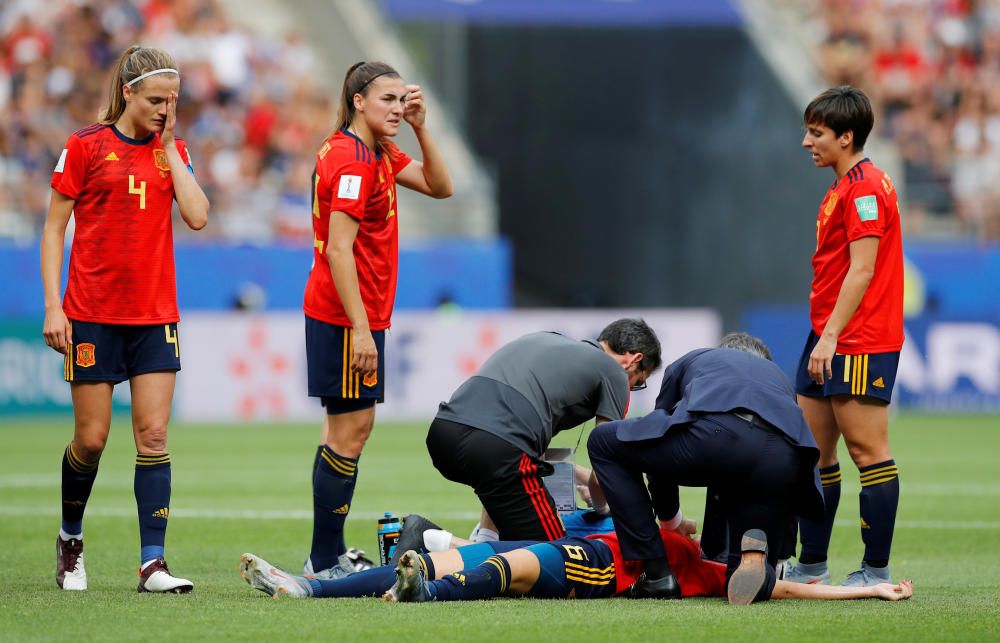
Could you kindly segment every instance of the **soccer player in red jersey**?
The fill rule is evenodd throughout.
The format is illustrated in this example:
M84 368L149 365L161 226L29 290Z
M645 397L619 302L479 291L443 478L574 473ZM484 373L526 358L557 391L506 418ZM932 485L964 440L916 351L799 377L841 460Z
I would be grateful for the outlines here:
M815 166L832 168L836 177L819 207L810 306L812 328L799 363L796 384L798 401L820 449L819 464L827 515L823 523L800 519L802 550L796 565L787 570L786 579L813 583L828 582L827 550L840 495L841 476L836 447L841 435L860 474L861 528L865 551L861 569L849 575L844 585L871 585L889 581L889 558L899 494L898 471L888 443L888 410L903 337L903 259L898 198L891 179L864 156L863 148L874 122L869 98L857 88L842 86L824 91L807 106L804 115L805 134L802 144L811 154Z
M397 283L398 243L396 184L436 198L450 197L453 188L447 168L425 124L425 106L420 86L405 84L393 68L382 62L362 62L351 66L344 77L337 129L319 146L313 180L314 257L304 296L309 396L320 397L327 412L321 444L315 453L313 482L314 524L311 549L305 572L320 577L336 577L354 569L343 540L343 529L356 485L358 459L373 427L376 403L384 397L384 336L390 325ZM390 141L404 121L410 125L421 148L422 161L413 160Z
M82 518L110 430L113 386L128 379L131 391L133 431L137 451L134 486L138 510L141 547L140 592L190 592L192 582L172 575L163 559L171 485L167 432L176 373L180 368L171 212L175 199L186 225L195 230L205 227L210 204L195 179L186 144L174 134L180 77L173 59L161 50L134 46L123 52L111 81L109 104L98 123L71 134L54 170L50 204L41 242L41 265L46 309L43 333L47 344L64 355L64 377L70 383L75 419L74 437L64 453L62 464L62 524L57 541L57 583L62 589L85 590L87 582L83 559ZM65 233L71 214L76 220L65 297L60 301L61 273Z

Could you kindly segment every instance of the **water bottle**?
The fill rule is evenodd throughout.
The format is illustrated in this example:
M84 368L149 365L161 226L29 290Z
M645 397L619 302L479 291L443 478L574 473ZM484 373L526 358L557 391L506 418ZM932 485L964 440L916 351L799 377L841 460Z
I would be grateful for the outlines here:
M392 516L390 512L384 512L384 518L378 520L377 538L378 540L378 549L380 564L384 566L389 564L390 560L394 554L398 543L401 529L401 523L399 518Z

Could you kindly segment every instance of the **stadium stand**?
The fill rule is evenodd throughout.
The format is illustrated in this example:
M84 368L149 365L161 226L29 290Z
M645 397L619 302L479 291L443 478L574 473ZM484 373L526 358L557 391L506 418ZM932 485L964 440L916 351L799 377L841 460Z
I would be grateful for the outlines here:
M314 148L327 135L336 115L336 99L348 55L367 57L368 51L334 52L336 62L317 59L330 54L304 24L277 34L230 21L233 3L216 0L53 0L42 3L20 0L0 3L0 237L31 244L41 229L47 207L51 172L68 134L95 121L106 91L106 71L125 47L136 42L171 51L183 71L178 132L187 139L200 181L212 203L212 222L206 233L222 241L311 245L312 230L307 213ZM476 174L474 161L455 180L462 217L446 212L444 233L491 235L495 214L486 205L490 190ZM403 235L419 236L424 227L436 232L425 217L413 216L402 229ZM266 1L254 0L236 7L246 13L268 9ZM311 3L312 11L333 10L322 3ZM282 11L307 22L305 13ZM174 231L181 238L188 234L182 225ZM342 3L341 12L351 9L351 3ZM354 14L366 9L354 5ZM460 153L449 149L452 159Z
M775 0L776 6L797 18L803 40L810 44L817 63L830 84L852 84L861 87L876 100L876 133L893 141L901 155L909 233L951 231L993 239L1000 238L1000 122L1000 4L965 0Z

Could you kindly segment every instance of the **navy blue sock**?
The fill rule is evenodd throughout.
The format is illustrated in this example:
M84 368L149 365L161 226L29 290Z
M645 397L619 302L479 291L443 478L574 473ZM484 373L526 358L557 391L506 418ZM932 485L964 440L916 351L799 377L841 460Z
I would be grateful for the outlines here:
M310 558L314 570L319 571L334 566L338 561L338 557L346 551L343 535L344 524L350 509L356 482L358 460L340 456L324 445L321 450L313 483L314 524Z
M66 448L62 461L62 480L61 484L62 508L62 530L67 534L73 535L82 534L82 522L85 508L97 475L99 461L91 463L85 463L76 456L70 443Z
M892 459L879 463L859 468L861 486L860 499L861 528L862 538L865 545L864 561L874 567L885 567L889 561L899 496L898 468Z
M317 471L323 450L325 445L320 444L317 448L315 456L311 475L310 480L315 480L316 471Z
M167 527L171 492L171 470L169 454L137 454L135 467L134 490L138 513L140 534L141 560L142 564L164 555L165 536Z
M429 554L422 554L420 557L420 563L424 572L424 578L429 581L432 581L436 579L436 572L434 564Z
M312 587L313 597L324 598L339 598L380 596L396 582L395 567L391 565L386 565L351 574L345 578L330 580L307 579ZM433 563L429 555L420 555L419 560L424 573L424 578L430 580L434 579L435 572Z
M396 580L395 569L393 565L386 565L351 574L343 578L330 580L308 579L312 587L314 597L325 598L339 598L380 596L392 586Z
M819 469L825 506L825 519L821 522L816 522L802 518L799 519L802 547L799 561L805 564L811 564L826 562L835 518L841 495L841 472L839 463Z
M502 595L510 585L511 577L511 569L506 560L501 556L493 556L477 567L450 574L441 579L429 583L431 596L437 601L480 600L487 599Z

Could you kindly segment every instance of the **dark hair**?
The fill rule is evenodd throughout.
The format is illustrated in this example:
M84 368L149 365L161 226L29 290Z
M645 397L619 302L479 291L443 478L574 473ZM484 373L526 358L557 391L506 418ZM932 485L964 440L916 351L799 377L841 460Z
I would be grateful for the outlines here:
M615 320L604 328L598 338L598 342L606 342L609 348L616 353L620 354L629 353L642 353L643 357L640 363L640 368L648 374L656 370L662 363L660 343L654 331L641 319L626 319Z
M745 332L731 332L724 336L720 341L719 348L726 348L746 352L768 360L773 361L771 353L766 344L760 339Z
M400 78L398 72L388 64L381 62L360 62L354 64L348 69L343 82L341 98L338 113L338 130L351 126L355 114L354 95L359 93L365 96L372 82L380 76L387 76L393 78Z
M108 105L102 112L99 119L101 123L108 125L115 123L125 111L126 105L123 95L123 86L145 73L159 69L176 69L176 64L169 54L159 49L133 45L126 49L121 56L114 72L111 77L108 100ZM132 90L137 91L144 81L140 81L131 86Z
M822 125L831 128L838 137L848 131L853 131L853 152L862 151L874 124L873 110L868 96L859 89L848 85L844 85L828 89L820 94L809 103L804 112L803 121L805 126Z

